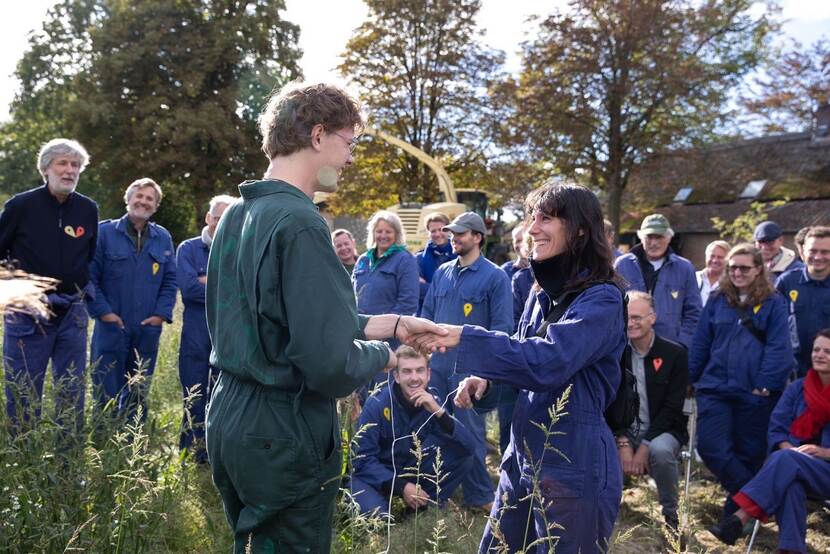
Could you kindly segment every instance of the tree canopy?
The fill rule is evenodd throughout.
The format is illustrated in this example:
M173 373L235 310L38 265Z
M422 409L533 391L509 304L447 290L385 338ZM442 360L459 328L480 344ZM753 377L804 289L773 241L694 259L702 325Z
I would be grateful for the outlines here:
M137 177L151 177L161 184L166 194L157 218L179 240L194 231L208 199L216 193L234 193L239 181L260 175L266 164L260 151L255 118L270 88L299 75L298 27L281 19L282 0L154 0L132 1L103 0L65 1L51 9L41 32L31 36L30 47L16 69L23 87L12 106L12 120L4 130L15 137L1 142L0 175L1 185L26 188L38 178L33 166L38 146L47 139L62 135L78 139L90 151L92 162L82 181L82 191L91 191L106 216L121 215L123 189Z
M632 167L654 152L667 147L687 146L709 137L727 110L727 101L734 86L762 60L770 34L775 28L767 13L754 15L752 0L723 0L715 2L648 0L571 0L567 10L559 10L540 21L538 33L523 45L523 64L519 77L505 82L497 93L513 106L513 116L506 121L502 135L505 145L531 161L549 160L557 172L606 192L609 217L618 229L621 201Z
M483 45L474 19L480 7L480 0L432 0L421 2L405 2L394 0L366 0L370 14L348 42L339 71L358 89L370 117L369 123L419 148L441 162L459 186L477 185L463 180L470 166L485 166L493 139L494 124L499 107L491 102L488 90L501 76L502 54ZM440 199L436 180L431 171L415 159L374 138L359 150L359 163L349 171L332 203L338 211L365 214L396 201L434 202Z

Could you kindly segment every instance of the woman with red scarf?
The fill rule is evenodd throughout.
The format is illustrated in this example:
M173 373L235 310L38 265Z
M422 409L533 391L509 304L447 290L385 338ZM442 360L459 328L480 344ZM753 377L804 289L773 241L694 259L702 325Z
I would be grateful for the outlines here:
M775 515L779 528L779 548L781 552L806 552L806 497L830 498L830 329L824 329L817 334L812 351L812 366L805 378L797 380L788 386L772 414L768 436L770 448L775 450L759 473L733 497L740 509L709 531L726 544L733 544L740 535L744 525L753 517L765 523L771 515Z

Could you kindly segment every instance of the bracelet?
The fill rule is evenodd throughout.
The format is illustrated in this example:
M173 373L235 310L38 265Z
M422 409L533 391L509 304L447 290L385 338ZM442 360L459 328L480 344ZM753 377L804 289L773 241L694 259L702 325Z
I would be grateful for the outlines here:
M396 321L393 331L392 338L397 338L397 331L398 325L401 319L402 315L399 315Z

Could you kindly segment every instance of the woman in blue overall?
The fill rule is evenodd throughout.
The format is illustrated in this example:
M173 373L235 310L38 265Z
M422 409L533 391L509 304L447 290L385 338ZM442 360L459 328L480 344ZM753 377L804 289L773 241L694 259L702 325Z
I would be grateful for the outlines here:
M727 256L727 267L719 288L709 299L703 312L693 339L689 358L690 382L694 388L698 409L698 451L706 465L727 492L722 519L738 509L731 497L757 473L764 461L767 451L767 430L771 413L786 384L786 379L794 364L790 344L786 300L770 285L760 253L752 244L742 244L733 248Z
M814 341L811 355L812 367L804 378L795 381L788 386L771 416L768 438L772 454L760 472L734 496L734 500L741 509L709 531L730 546L740 536L743 526L753 517L765 522L774 514L779 530L779 548L781 552L807 552L806 539L807 496L824 499L830 498L830 410L830 328L819 331Z
M413 315L418 311L419 295L419 272L417 263L414 256L406 250L406 237L401 220L396 214L385 211L379 211L372 216L367 226L367 251L358 258L353 271L352 278L359 313L368 315L389 314ZM386 382L388 375L381 371L372 379L367 390L371 390L379 383ZM390 343L390 347L393 351L400 344L393 339ZM361 391L361 397L365 400L365 391Z
M426 337L418 343L422 348L437 349L456 347L456 370L476 373L462 382L456 403L467 408L473 398L479 399L489 390L490 382L508 384L520 389L513 417L510 443L503 457L500 479L491 514L480 545L480 553L499 551L558 552L605 552L608 548L621 497L622 477L614 439L602 415L613 399L621 379L619 362L625 345L624 301L612 265L612 255L604 234L602 210L596 196L583 186L549 184L529 194L526 204L533 244L531 260L536 281L515 337L474 326L447 326L450 335L439 340ZM545 322L556 302L569 292L576 295L559 320ZM556 418L555 405L567 395L567 402Z

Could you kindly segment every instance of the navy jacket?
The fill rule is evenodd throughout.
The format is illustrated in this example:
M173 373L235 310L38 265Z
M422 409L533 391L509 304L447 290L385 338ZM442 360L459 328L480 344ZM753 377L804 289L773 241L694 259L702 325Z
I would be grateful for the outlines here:
M526 304L530 295L532 287L535 281L532 268L530 267L520 268L513 276L511 284L513 299L513 309L515 326L514 330L518 329L519 323Z
M144 231L150 235L138 253L127 233L126 226L131 224L127 215L117 220L105 220L100 223L96 253L90 268L90 279L95 289L94 298L87 297L87 305L91 317L97 318L108 313L116 313L127 327L137 327L142 320L155 315L171 323L177 292L175 260L171 235L162 226L149 222Z
M796 356L801 376L812 366L811 358L812 344L818 331L830 327L830 276L822 281L814 280L809 277L806 266L781 274L775 286L788 303L789 313L794 314L799 346Z
M791 434L790 429L791 423L806 410L807 406L803 390L805 379L801 378L788 385L775 407L770 418L768 433L768 444L770 451L777 450L780 443L786 441L796 446L800 446L803 442ZM826 424L822 430L818 444L825 448L830 447L830 424Z
M371 270L368 256L364 253L357 261L352 276L353 287L357 298L358 313L372 315L392 313L406 315L415 315L418 309L419 289L418 268L414 257L408 251L398 251L382 261Z
M440 323L460 325L464 324L475 325L491 330L512 333L514 329L511 286L506 274L492 262L481 255L475 262L465 268L461 267L459 259L443 264L435 273L423 305L421 315L425 318ZM455 353L451 351L444 354L436 353L432 356L431 365L433 370L451 370Z
M210 346L206 317L206 304L205 300L206 286L199 281L199 277L206 276L209 248L202 240L201 235L182 242L177 249L176 262L177 283L179 288L184 306L182 334L201 344L206 344L209 350Z
M678 342L689 348L701 313L702 305L694 268L688 260L669 251L659 273L653 291L646 290L646 285L640 265L642 259L637 255L642 252L642 245L638 245L629 253L621 256L615 260L615 269L628 283L630 289L652 293L654 300L657 317L654 329L659 336Z
M739 311L729 305L721 291L715 291L707 303L695 334L689 357L690 381L697 391L728 393L750 393L754 388L780 392L785 388L787 376L792 368L793 362L788 330L786 305L783 297L777 292L758 306L750 309L752 319L756 327L766 333L766 344L762 344L740 321Z
M430 413L422 409L413 412L405 409L398 392L390 394L389 384L384 386L367 399L358 423L359 434L353 474L365 483L381 490L391 490L393 486L393 472L399 477L418 464L412 451L414 446L411 434L421 429L418 435L425 458L433 454L440 447L443 459L471 456L475 447L475 441L469 430L453 416L451 403L447 403L443 417L452 419L452 432L448 433L435 416L430 419ZM421 467L422 473L434 474L433 467ZM392 463L392 452L394 447L395 466ZM392 422L394 418L394 434Z
M550 310L552 302L543 290L535 292L524 313L516 337L512 338L507 333L489 332L479 327L465 325L457 352L456 370L473 374L521 389L514 412L511 429L511 440L502 465L515 463L514 467L530 471L529 464L541 460L543 465L556 466L563 483L581 487L587 478L597 479L619 470L614 442L603 415L615 396L621 378L620 361L625 344L622 295L616 286L605 284L591 287L582 293L572 302L559 322L549 325L544 339L534 335ZM550 409L570 386L570 393L565 410L567 414L556 423L552 444L559 452L545 448L545 436L540 426L547 428L551 425Z
M432 279L435 272L441 264L457 259L457 254L454 253L450 241L442 247L438 247L430 239L424 249L419 251L414 255L419 269L419 275L425 282L419 282L419 310L422 305Z
M45 185L16 195L7 201L0 217L0 260L6 259L16 261L18 268L30 273L60 280L56 291L61 294L74 294L86 288L89 278L89 265L95 254L98 225L98 208L96 202L81 194L73 191L62 204L55 198Z

